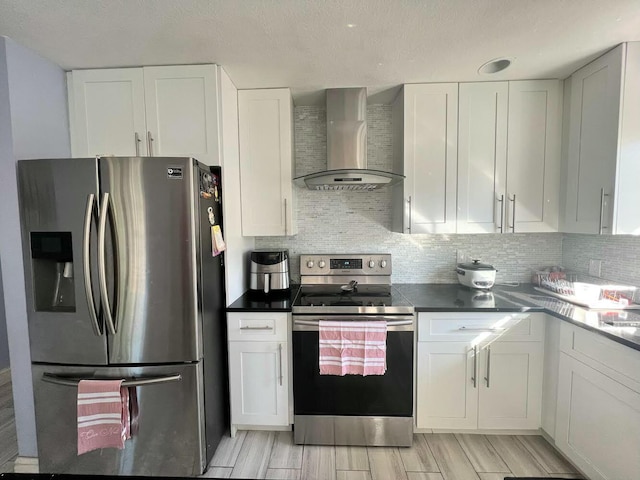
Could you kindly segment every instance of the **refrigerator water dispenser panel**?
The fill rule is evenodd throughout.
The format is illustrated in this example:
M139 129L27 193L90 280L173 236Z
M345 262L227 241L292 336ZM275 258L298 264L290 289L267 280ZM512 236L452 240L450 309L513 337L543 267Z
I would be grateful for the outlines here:
M33 271L35 306L36 311L65 312L76 312L75 297L75 284L73 272L72 232L31 232L30 237L32 262L31 267Z

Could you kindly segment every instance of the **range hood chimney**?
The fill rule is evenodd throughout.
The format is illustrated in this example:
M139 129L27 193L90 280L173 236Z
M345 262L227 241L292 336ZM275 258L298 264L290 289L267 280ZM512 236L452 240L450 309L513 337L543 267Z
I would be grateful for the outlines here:
M295 178L294 180L297 185L314 190L339 190L368 191L394 185L403 180L405 176L383 171L367 169L367 127L366 123L367 105L366 88L345 88L326 90L327 144L327 170Z

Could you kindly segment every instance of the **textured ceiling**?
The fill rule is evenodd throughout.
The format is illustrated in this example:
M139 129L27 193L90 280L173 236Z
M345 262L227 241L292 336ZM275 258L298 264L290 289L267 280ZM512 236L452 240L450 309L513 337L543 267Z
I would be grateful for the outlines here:
M345 86L367 86L370 94L385 102L401 83L540 78L564 78L593 58L621 42L640 40L640 0L222 0L0 0L0 32L59 64L65 69L201 63L217 63L224 66L238 88L290 86L297 104L319 103L323 88ZM515 61L507 71L489 77L477 74L478 66L497 57L511 57Z

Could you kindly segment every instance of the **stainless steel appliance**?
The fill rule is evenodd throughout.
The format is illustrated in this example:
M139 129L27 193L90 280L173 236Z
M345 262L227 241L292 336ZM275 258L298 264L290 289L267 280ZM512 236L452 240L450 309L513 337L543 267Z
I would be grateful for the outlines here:
M402 181L405 177L396 173L377 170L367 168L367 93L366 88L340 88L326 90L327 146L327 170L294 178L297 185L313 190L335 190L368 191L394 185Z
M223 332L224 318L223 256L212 256L212 225L221 225L220 168L209 168L190 158L103 158L28 160L18 162L22 231L40 473L182 476L202 474L226 427L226 374ZM136 389L139 409L138 433L125 443L124 450L106 449L77 456L76 409L77 383L82 379L124 379L126 385Z
M286 291L290 289L289 264L289 255L288 250L281 250L277 251L269 250L259 250L251 252L250 257L250 290L261 291L265 293Z
M300 255L301 290L293 305L293 379L294 401L294 439L297 444L358 445L381 446L411 446L413 437L413 388L414 308L391 284L391 256L379 254L355 254ZM333 376L319 374L319 324L320 320L366 320L387 323L387 370L384 375L360 376L355 375Z

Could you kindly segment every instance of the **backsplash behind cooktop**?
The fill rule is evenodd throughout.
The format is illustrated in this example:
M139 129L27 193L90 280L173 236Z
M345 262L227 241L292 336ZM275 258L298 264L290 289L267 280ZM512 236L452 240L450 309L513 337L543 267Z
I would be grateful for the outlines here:
M392 254L394 283L457 283L455 271L457 251L461 249L469 258L477 258L498 268L497 281L529 281L532 270L545 265L560 265L562 258L562 234L553 234L408 235L391 232L391 190L384 189L371 192L318 192L296 188L298 235L290 237L256 237L256 248L288 248L291 256L291 276L294 281L299 281L299 255L309 253L356 253L383 252ZM299 106L294 110L296 175L311 173L326 168L326 117L324 107ZM368 132L368 163L370 168L392 170L392 152L391 107L387 105L369 105L367 114Z

